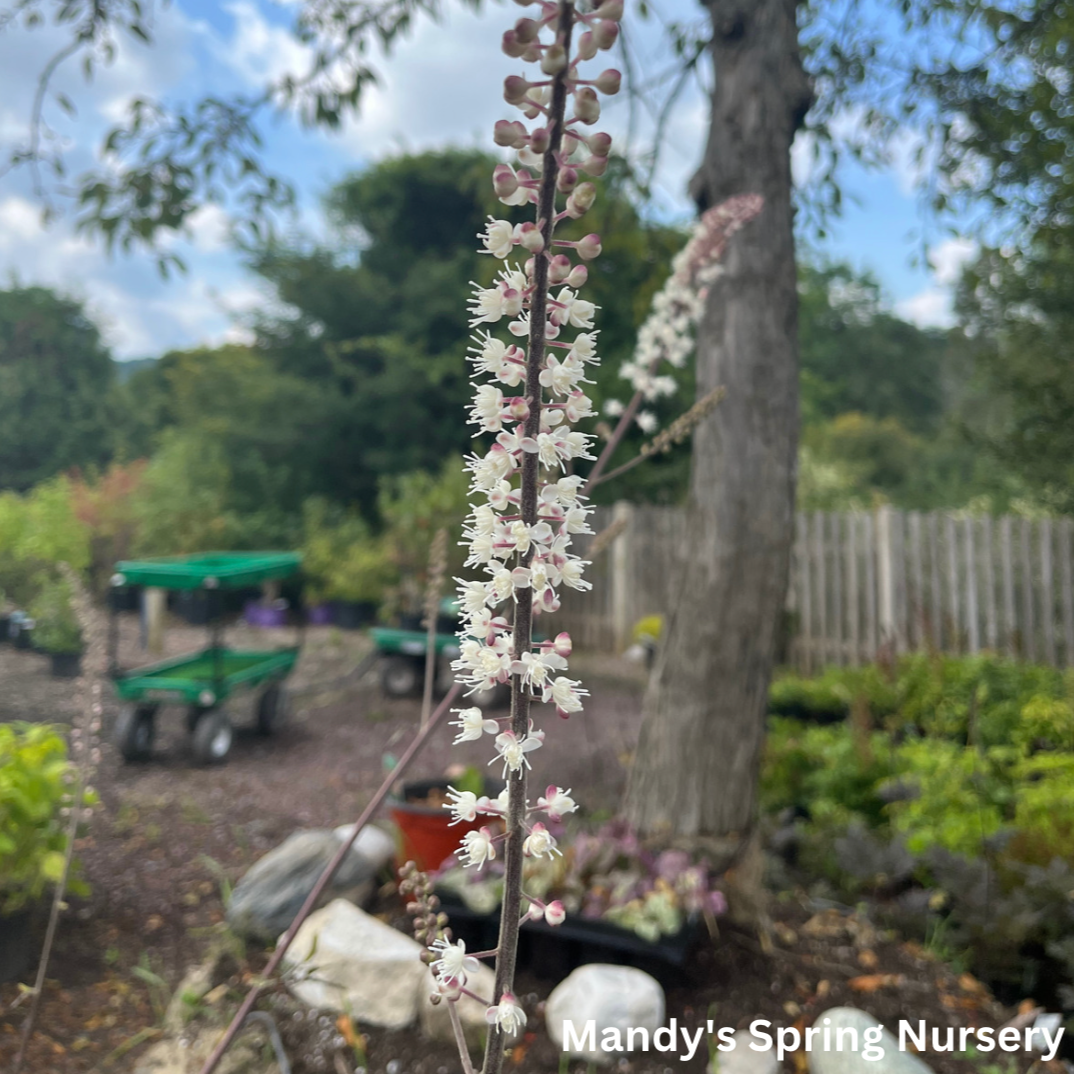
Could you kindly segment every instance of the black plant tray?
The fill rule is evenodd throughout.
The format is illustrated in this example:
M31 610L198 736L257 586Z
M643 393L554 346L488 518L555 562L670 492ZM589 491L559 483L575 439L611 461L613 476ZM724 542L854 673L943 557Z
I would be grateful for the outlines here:
M559 981L583 964L602 963L633 966L650 974L667 989L683 983L691 952L702 931L700 919L692 916L677 933L654 942L645 940L634 932L609 922L581 917L577 914L568 916L562 925L552 927L543 922L526 921L520 929L517 967L543 979ZM491 950L498 944L499 912L480 913L470 909L453 893L438 893L454 937L465 940L468 950Z

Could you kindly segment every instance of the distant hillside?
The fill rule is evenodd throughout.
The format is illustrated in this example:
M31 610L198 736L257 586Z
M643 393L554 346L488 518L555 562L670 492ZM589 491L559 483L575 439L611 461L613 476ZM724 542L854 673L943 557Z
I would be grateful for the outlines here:
M150 357L115 362L117 380L121 383L124 383L137 371L152 365L156 363L158 359Z

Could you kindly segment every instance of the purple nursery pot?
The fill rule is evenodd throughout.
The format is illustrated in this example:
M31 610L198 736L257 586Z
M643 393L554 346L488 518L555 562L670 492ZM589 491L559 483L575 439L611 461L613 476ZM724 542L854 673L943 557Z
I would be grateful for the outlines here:
M317 626L330 625L333 621L333 608L331 604L325 603L321 603L313 606L307 609L307 623L312 626Z
M262 628L272 628L285 626L287 622L287 610L285 602L279 601L267 606L258 601L252 601L245 604L244 617L247 623L251 626Z

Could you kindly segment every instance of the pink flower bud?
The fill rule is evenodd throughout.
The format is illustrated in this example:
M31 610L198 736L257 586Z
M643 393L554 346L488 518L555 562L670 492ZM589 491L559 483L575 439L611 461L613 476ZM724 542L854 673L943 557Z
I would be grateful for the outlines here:
M599 49L606 50L612 48L616 41L619 33L619 28L616 22L606 20L598 23L592 32L595 41Z
M580 168L588 174L595 177L602 176L606 171L608 160L607 156L591 156L581 163Z
M501 50L508 56L514 58L519 58L523 56L528 46L519 41L516 32L512 30L504 31L501 42Z
M526 222L516 227L516 236L520 244L531 253L540 253L544 248L544 238L534 222Z
M534 279L535 269L535 259L531 257L524 263L524 273L531 282ZM509 349L512 350L519 350L516 346Z
M565 632L560 632L556 637L552 645L554 652L558 655L565 658L570 656L572 651L572 642L569 633Z
M566 284L573 289L577 289L584 285L587 281L588 275L588 269L583 265L576 265L572 270L566 279Z
M517 121L499 120L494 127L494 141L498 146L512 147L517 146L526 135L526 130L523 124Z
M518 179L511 167L505 164L495 166L493 173L493 183L494 191L498 197L509 197L517 192L519 185Z
M599 256L602 249L600 236L592 232L579 241L576 248L579 256L584 260L590 260Z
M534 42L527 46L526 50L521 57L525 63L530 63L538 62L541 57L541 51L537 42Z
M619 71L614 69L607 69L599 75L594 84L598 91L607 95L614 95L619 92L621 81L621 75Z
M530 411L529 406L524 397L516 397L505 401L507 405L504 412L505 416L514 421L524 421L528 418Z
M618 22L622 19L624 9L623 0L605 0L593 13L594 17Z
M587 30L579 38L577 46L579 59L585 61L593 59L599 51L593 33Z
M545 907L544 914L545 919L548 924L553 927L562 924L566 916L565 908L560 900L554 900Z
M600 116L600 104L596 92L590 87L582 87L574 94L575 115L586 125L595 123ZM507 97L506 86L505 82L505 98Z
M595 199L596 191L592 183L586 182L580 184L568 198L566 208L568 215L573 219L577 219L584 215L592 205Z
M562 43L556 42L549 46L544 52L541 63L541 70L546 74L551 76L556 74L565 68L567 64L567 55Z
M580 137L570 130L564 130L561 142L561 150L565 157L569 157L574 151L580 143Z
M541 154L546 152L550 143L550 134L547 128L540 127L533 130L529 137L529 144L530 148L534 153Z
M596 132L588 137L587 144L592 153L596 156L608 156L612 145L612 137L608 134L604 132Z
M557 189L562 193L569 193L577 186L578 180L578 173L576 169L568 166L560 169L557 178Z
M524 77L512 75L504 79L504 98L509 104L518 105L522 103L531 88L531 84Z
M549 269L549 275L550 281L554 284L558 284L564 281L570 273L572 266L570 259L566 255L560 254L553 257L550 262Z
M514 28L514 32L519 42L525 45L529 44L536 40L540 31L540 27L539 23L532 19L523 17L517 21Z

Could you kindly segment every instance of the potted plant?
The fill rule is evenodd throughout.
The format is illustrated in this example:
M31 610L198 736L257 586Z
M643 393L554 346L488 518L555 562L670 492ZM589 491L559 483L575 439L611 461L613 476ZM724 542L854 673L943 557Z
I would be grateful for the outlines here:
M37 648L51 657L52 673L54 677L76 677L80 671L83 642L80 628L71 604L71 594L69 585L63 580L51 580L43 585L30 609L34 622L34 642Z
M623 962L638 966L662 980L674 981L673 971L682 966L703 921L715 933L716 919L727 907L717 878L705 860L684 850L648 846L621 820L612 820L594 831L560 839L561 856L527 858L524 868L524 891L546 903L558 900L567 912L564 922L554 928L542 921L527 921L522 929L518 960L541 977L562 977L586 961ZM480 873L455 867L440 874L437 890L455 928L457 920L464 931L480 929L482 916L490 906L498 906L503 873L499 859L485 865ZM475 939L490 931L486 923L483 932L473 932Z
M71 771L64 740L58 730L45 724L12 723L0 725L0 982L15 979L27 969L33 954L31 925L34 911L49 887L60 879L63 869L67 837L61 809L69 803L68 778ZM88 891L76 876L69 881L69 890L78 895ZM85 794L81 805L93 805L93 794Z
M444 806L449 802L448 791L449 785L459 791L468 791L480 796L496 797L505 788L502 781L488 778L476 768L470 768L457 778L444 777L407 782L391 800L390 813L400 835L399 862L413 861L421 869L432 872L438 870L447 860L454 861L453 854L465 833L489 825L489 817L479 817L475 821L452 823L452 815Z

